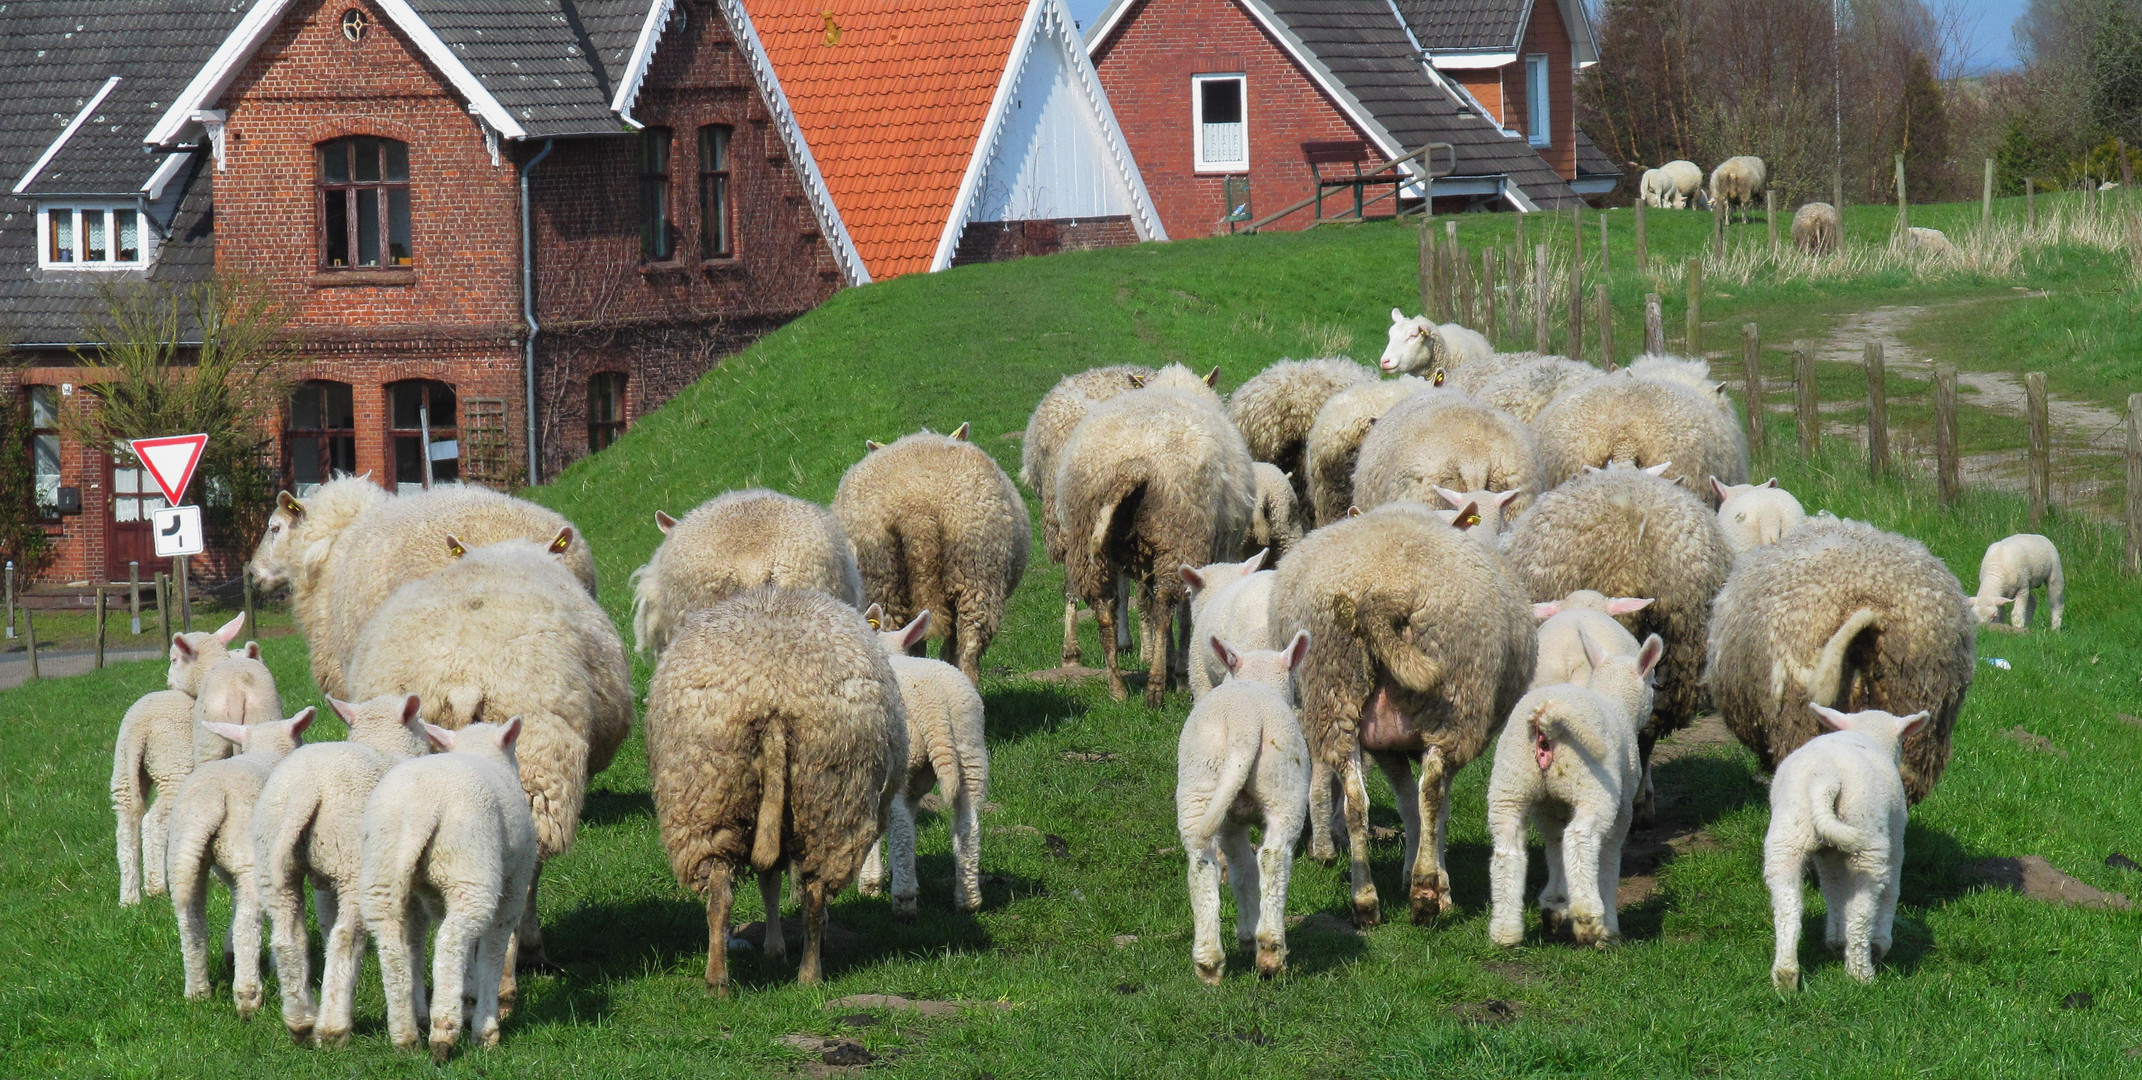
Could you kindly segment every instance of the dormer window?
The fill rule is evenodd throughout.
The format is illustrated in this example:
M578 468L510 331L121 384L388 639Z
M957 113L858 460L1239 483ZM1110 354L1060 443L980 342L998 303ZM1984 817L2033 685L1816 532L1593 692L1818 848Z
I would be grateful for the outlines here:
M79 205L57 206L43 205L38 215L40 267L59 269L137 269L147 264L142 214L134 205Z

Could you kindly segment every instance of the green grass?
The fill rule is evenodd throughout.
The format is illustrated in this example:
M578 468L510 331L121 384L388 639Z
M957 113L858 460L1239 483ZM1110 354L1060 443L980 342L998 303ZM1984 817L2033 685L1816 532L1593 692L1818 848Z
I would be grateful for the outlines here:
M1182 1076L2111 1076L2130 1068L2142 1018L2133 970L2137 914L2057 907L1975 886L1966 867L1985 856L2038 854L2099 888L2142 893L2142 876L2104 867L2106 852L2142 848L2142 727L2121 717L2142 712L2142 587L2115 574L2116 539L2094 525L2057 515L2048 527L2066 552L2072 604L2064 634L1984 635L1981 654L2009 658L2012 671L1980 667L1942 787L1914 813L1897 953L1866 988L1811 944L1806 993L1781 999L1767 984L1771 926L1758 866L1767 810L1749 755L1733 747L1663 765L1658 781L1677 818L1712 839L1663 866L1655 896L1624 914L1630 941L1601 953L1536 941L1507 952L1486 942L1484 762L1460 773L1450 845L1461 910L1437 926L1386 925L1363 938L1323 928L1348 910L1344 872L1300 862L1291 896L1293 972L1261 983L1238 953L1217 990L1192 978L1182 858L1173 829L1173 750L1187 695L1160 712L1014 674L1056 663L1061 572L1037 558L985 663L996 810L984 815L985 910L953 916L944 821L924 820L922 920L897 925L882 902L843 894L832 916L856 941L830 956L825 988L796 987L792 968L739 954L731 1001L703 994L704 907L671 879L656 833L639 736L595 784L577 847L546 870L542 916L560 975L530 979L499 1050L464 1054L442 1069L386 1045L376 973L367 965L352 1048L322 1052L291 1046L271 1008L241 1024L227 1001L184 1002L169 906L117 907L106 782L114 722L132 697L161 685L161 665L133 664L0 694L0 1076L756 1076L801 1071L808 1059L776 1042L784 1033L853 1034L886 1059L877 1074L936 1078ZM1391 305L1413 306L1412 233L1376 226L1084 253L907 279L847 292L726 364L536 496L574 518L595 545L606 607L624 624L631 572L655 547L654 509L679 513L722 490L756 483L823 500L868 439L973 421L976 442L1015 469L1026 412L1060 373L1116 361L1221 363L1231 384L1271 360L1350 336L1356 354L1374 355ZM1983 493L1944 513L1917 477L1870 484L1838 440L1830 457L1762 461L1809 504L1916 534L1968 578L1985 543L2021 526L2015 500ZM949 1018L842 1028L823 1002L861 992L998 1003ZM264 641L291 708L313 702L301 638ZM1814 289L1775 300L1806 307L1912 293L1901 284L1824 297ZM1516 1004L1514 1023L1478 1025L1453 1010L1493 999ZM1373 850L1383 895L1396 898L1397 842ZM2068 754L2028 750L2001 733L2021 724ZM1387 794L1377 785L1377 823L1395 825ZM2094 1008L2061 1007L2078 990L2094 994ZM1775 421L1770 445L1789 444L1789 423Z

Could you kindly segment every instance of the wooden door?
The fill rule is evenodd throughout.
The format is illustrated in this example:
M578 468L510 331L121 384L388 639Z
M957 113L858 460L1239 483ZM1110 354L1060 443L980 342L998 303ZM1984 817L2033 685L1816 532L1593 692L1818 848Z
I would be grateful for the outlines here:
M154 574L171 570L171 559L155 557L150 514L168 505L153 480L144 469L119 467L115 463L110 469L110 513L107 548L107 581L127 581L129 561L139 561L141 578L145 581L153 580Z

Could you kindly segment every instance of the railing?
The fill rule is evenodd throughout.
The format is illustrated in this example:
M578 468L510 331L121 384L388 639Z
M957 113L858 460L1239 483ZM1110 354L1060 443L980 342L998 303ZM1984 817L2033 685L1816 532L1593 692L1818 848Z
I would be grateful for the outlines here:
M1325 179L1314 167L1321 163L1311 159L1314 187L1311 196L1242 226L1239 231L1253 233L1276 221L1313 206L1318 207L1318 221L1349 220L1349 218L1322 218L1321 202L1328 188L1351 187L1357 192L1351 220L1362 220L1367 209L1387 198L1396 199L1407 183L1450 175L1455 169L1455 150L1449 143L1428 143L1414 151L1371 170L1357 171L1354 175ZM1404 165L1426 157L1425 176L1408 175L1401 169ZM1370 198L1363 198L1366 186L1390 184L1393 190ZM1447 166L1439 170L1435 168L1433 154L1439 150L1450 155Z

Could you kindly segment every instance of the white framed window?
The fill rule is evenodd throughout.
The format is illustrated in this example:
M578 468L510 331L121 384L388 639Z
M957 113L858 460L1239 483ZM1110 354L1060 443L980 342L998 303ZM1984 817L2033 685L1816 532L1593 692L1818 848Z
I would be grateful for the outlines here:
M1246 76L1239 73L1192 75L1192 95L1194 142L1194 170L1199 172L1246 171L1249 167L1246 127Z
M132 269L148 265L153 238L139 209L136 205L44 205L37 210L39 265L46 268L73 269Z
M1527 123L1528 143L1534 147L1549 147L1552 143L1552 120L1549 78L1549 56L1542 54L1530 54L1526 58Z

